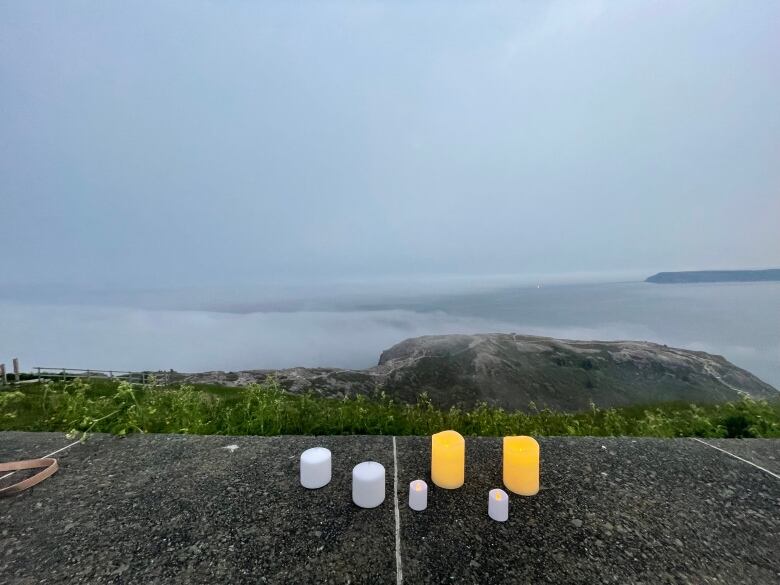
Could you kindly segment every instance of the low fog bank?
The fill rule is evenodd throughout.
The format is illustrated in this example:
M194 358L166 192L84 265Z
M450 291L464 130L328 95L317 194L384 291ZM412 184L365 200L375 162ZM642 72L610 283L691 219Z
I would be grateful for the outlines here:
M262 312L244 314L198 311L176 311L99 307L0 303L4 323L0 337L0 362L18 355L25 371L35 366L128 370L162 370L193 371L326 366L349 368L365 368L376 364L382 350L409 337L436 334L493 332L512 332L561 338L610 340L639 339L721 354L775 386L780 386L780 346L758 348L741 345L725 345L693 339L663 339L650 327L641 323L615 322L592 327L574 326L540 326L478 317L453 315L440 311L418 312L406 310Z
M406 338L420 335L488 331L512 331L513 325L478 318L454 317L441 312L417 313L402 310L337 312L317 311L285 312L262 312L243 314L197 311L177 311L75 306L9 305L0 305L6 317L0 347L3 356L19 355L27 367L38 366L140 370L174 369L178 371L229 370L302 366L329 366L351 368L365 368L376 364L382 350Z

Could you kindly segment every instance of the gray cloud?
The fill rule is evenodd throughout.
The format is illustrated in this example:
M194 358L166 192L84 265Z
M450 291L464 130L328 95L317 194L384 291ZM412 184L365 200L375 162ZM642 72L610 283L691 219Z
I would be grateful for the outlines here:
M743 5L736 2L516 2L453 6L449 3L170 3L20 2L0 6L0 184L4 272L0 282L63 282L113 287L259 283L412 274L522 273L758 266L780 265L780 163L780 44L777 33L780 5L770 0Z

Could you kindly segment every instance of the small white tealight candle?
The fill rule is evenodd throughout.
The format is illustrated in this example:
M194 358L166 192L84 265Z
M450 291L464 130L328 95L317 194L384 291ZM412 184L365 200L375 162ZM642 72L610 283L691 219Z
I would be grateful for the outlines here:
M306 488L313 489L321 488L330 482L331 478L331 453L327 448L319 447L315 447L307 450L302 453L300 459L300 477L301 485Z
M385 500L385 469L380 463L372 461L368 461L358 464L353 468L352 477L352 492L353 502L358 506L364 508L373 508L378 506Z
M488 510L489 516L494 520L502 522L506 521L508 518L508 513L509 499L507 493L501 489L492 489L489 493Z
M416 511L421 511L427 509L427 503L428 487L426 482L422 480L415 480L409 483L409 507Z

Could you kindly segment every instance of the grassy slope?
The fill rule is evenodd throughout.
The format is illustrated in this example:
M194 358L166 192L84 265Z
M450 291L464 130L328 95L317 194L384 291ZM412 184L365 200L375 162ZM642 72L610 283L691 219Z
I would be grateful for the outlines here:
M719 405L700 405L676 403L608 409L592 408L586 412L574 414L553 413L549 411L511 412L483 405L468 411L457 409L441 410L432 406L424 395L415 405L397 403L383 396L337 399L285 394L275 383L238 388L205 385L168 388L141 387L109 381L73 381L25 384L10 391L0 391L0 430L59 431L190 433L236 435L325 434L427 435L450 427L466 435L499 436L519 434L538 435L701 437L780 437L780 403L748 400Z

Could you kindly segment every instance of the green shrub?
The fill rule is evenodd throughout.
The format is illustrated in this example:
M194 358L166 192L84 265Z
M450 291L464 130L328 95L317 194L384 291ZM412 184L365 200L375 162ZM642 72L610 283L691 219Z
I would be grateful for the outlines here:
M532 403L527 411L509 411L483 403L469 410L454 407L447 410L439 409L424 392L414 404L400 403L382 393L370 397L363 395L327 398L311 393L296 395L286 393L274 380L239 388L184 385L164 388L113 381L74 379L64 381L47 381L0 393L0 430L130 433L135 432L246 435L274 435L293 434L326 435L336 434L425 435L450 428L471 436L537 435L695 437L780 437L780 403L745 399L720 405L669 404L602 409L593 404L587 412L563 413L537 409Z

